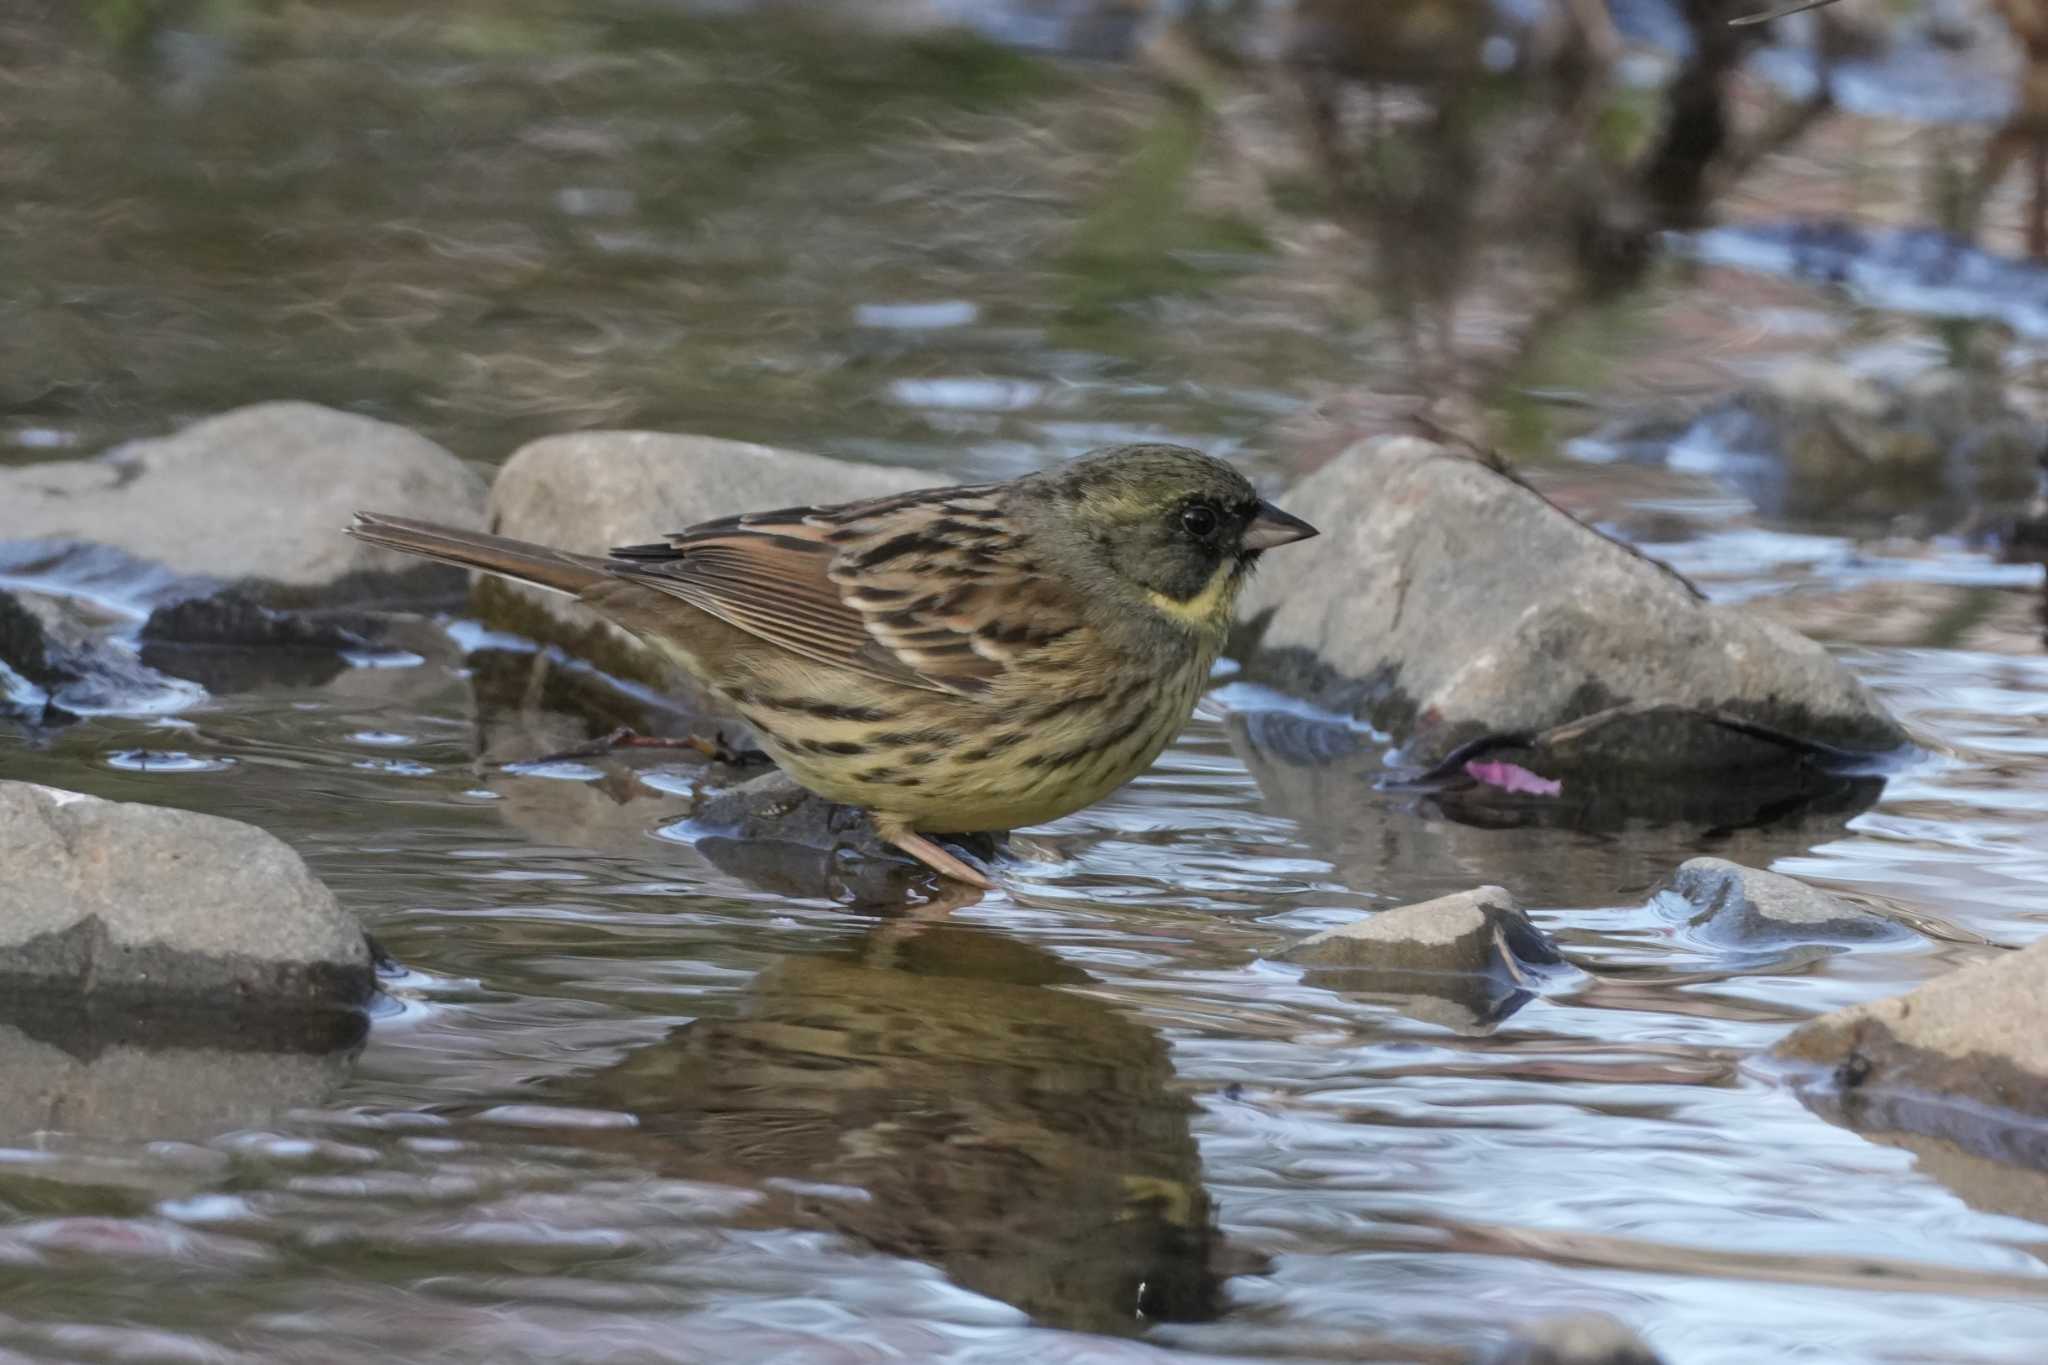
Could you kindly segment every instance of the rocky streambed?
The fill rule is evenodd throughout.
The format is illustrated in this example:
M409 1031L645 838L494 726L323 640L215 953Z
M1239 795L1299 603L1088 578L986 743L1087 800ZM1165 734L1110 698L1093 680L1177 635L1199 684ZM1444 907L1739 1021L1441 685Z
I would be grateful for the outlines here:
M890 5L888 32L597 1L583 6L149 6L117 69L48 6L0 17L8 203L1 220L0 615L0 1355L31 1360L833 1360L1998 1361L2033 1359L2048 1328L2040 1126L2041 933L2048 914L2048 665L2042 654L2040 268L2020 258L2025 195L2003 187L1974 246L1929 230L1919 195L2002 108L1997 21L1958 3L1835 53L1840 107L1712 206L1719 226L1667 239L1628 292L1544 317L1558 266L1512 172L1547 159L1542 98L1505 80L1447 122L1401 70L1373 128L1435 168L1406 217L1347 214L1287 130L1284 100L1175 67L1045 62L923 25L967 14L1005 41L1129 58L1148 28L1125 5ZM556 605L376 555L335 532L360 505L600 549L725 511L1017 472L1098 444L1177 438L1234 458L1326 532L1268 565L1202 710L1153 771L1095 808L988 846L1004 890L963 897L741 760L746 738L627 641ZM1686 40L1664 0L1611 6L1627 56L1593 125L1625 142ZM1735 113L1757 127L1812 85L1805 36L1755 48ZM1521 66L1555 37L1522 4L1437 32L1458 52ZM617 727L704 740L707 754L592 750Z
M85 467L46 463L4 473L11 528L5 805L8 949L9 1108L32 1152L6 1230L33 1268L130 1255L151 1275L238 1277L279 1260L320 1269L276 1301L401 1353L452 1312L479 1360L531 1350L551 1332L610 1332L636 1348L682 1327L744 1354L809 1340L827 1303L858 1341L939 1355L1074 1330L1223 1355L1608 1350L1595 1358L1733 1358L1756 1329L1730 1327L1713 1286L1771 1303L1774 1346L1842 1337L1832 1295L1893 1337L1950 1302L2021 1335L2042 1309L2022 1241L2038 1160L2037 950L2043 819L2026 780L2041 712L2037 659L1943 651L1824 651L1752 603L1727 603L1463 451L1411 440L1363 442L1288 493L1331 528L1299 565L1271 565L1205 713L1156 770L1102 806L991 847L1005 890L962 895L876 845L859 821L733 761L745 738L623 635L535 598L363 559L332 535L340 506L411 506L445 488L444 515L587 549L749 506L914 487L919 474L697 437L598 432L531 445L484 483L445 450L377 423L291 403L239 411ZM212 1310L115 1329L107 1340L194 1348L251 1331ZM537 763L618 727L703 736L721 757L589 752ZM1459 1307L1376 1283L1400 1265L1452 1284L1514 1286L1518 1302ZM268 508L253 557L234 490L310 478L321 494ZM163 510L179 546L126 537L95 496ZM252 1329L267 1357L322 1358L283 1318ZM12 1342L55 1331L32 1271ZM433 1280L370 1271L401 1250ZM1596 1319L1553 1321L1560 1286ZM1698 1316L1654 1286L1702 1286ZM477 1318L485 1283L520 1306Z

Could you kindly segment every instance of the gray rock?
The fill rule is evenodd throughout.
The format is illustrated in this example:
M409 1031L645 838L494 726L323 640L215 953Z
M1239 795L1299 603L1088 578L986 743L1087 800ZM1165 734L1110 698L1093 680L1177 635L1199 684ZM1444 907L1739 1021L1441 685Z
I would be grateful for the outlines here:
M578 552L601 553L620 545L646 542L705 520L747 511L853 500L942 483L928 471L842 462L804 453L708 437L640 432L586 432L546 438L523 447L502 468L490 493L488 526L492 532ZM477 588L479 608L488 621L561 646L616 673L644 681L672 682L672 671L639 642L563 596L487 578Z
M1283 502L1311 511L1324 534L1264 567L1241 608L1248 676L1358 715L1397 735L1407 761L1429 769L1484 735L1533 734L1620 707L1653 719L1663 707L1789 736L1793 747L1876 753L1901 747L1906 735L1870 693L1817 643L1731 608L1708 605L1682 577L1585 526L1516 481L1430 442L1399 438L1358 444L1290 491ZM1715 735L1703 749L1671 726L1636 726L1599 753L1603 771L1628 766L1657 771L1748 766Z
M1312 968L1307 977L1312 985L1351 992L1400 997L1402 1012L1463 1031L1495 1024L1532 998L1535 979L1564 961L1546 935L1532 923L1507 891L1497 886L1485 886L1420 903L1384 910L1317 934L1281 953L1282 959Z
M419 562L356 542L342 533L356 509L402 509L407 515L474 525L485 502L482 480L449 451L403 428L307 403L275 402L243 408L195 424L168 437L127 443L97 458L0 469L0 540L65 537L111 545L186 573L267 580L299 586L326 585L354 573L412 572Z
M1733 947L1821 943L1851 944L1907 940L1917 937L1909 928L1881 915L1859 908L1793 878L1712 857L1697 857L1684 862L1673 875L1668 892L1682 899L1691 913L1690 924L1700 938Z
M1810 1102L1855 1126L1931 1134L1978 1154L2048 1170L2048 1151L2040 1141L2038 1120L2048 1117L2048 986L2048 938L2021 950L2006 952L1941 976L1909 993L1834 1011L1799 1027L1774 1049L1773 1055L1810 1079L1803 1087ZM2033 1123L2000 1124L2000 1113Z
M1637 1334L1616 1319L1601 1313L1583 1313L1537 1321L1517 1329L1512 1339L1486 1359L1486 1365L1661 1365L1661 1358Z
M288 846L257 828L212 816L139 804L118 803L23 782L0 784L0 976L20 989L217 1004L290 1007L353 1006L365 1001L373 986L372 960L361 929Z
M1384 910L1322 932L1287 950L1282 956L1291 962L1320 967L1486 974L1504 960L1552 965L1561 960L1542 932L1533 925L1508 892L1497 886L1485 886L1423 902Z

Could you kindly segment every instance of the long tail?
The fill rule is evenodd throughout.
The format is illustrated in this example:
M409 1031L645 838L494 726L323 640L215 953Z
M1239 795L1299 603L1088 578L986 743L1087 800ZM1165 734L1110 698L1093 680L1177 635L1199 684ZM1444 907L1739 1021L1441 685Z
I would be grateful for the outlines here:
M537 544L405 518L358 512L348 534L364 542L445 563L488 572L574 596L611 576L603 559L560 551Z

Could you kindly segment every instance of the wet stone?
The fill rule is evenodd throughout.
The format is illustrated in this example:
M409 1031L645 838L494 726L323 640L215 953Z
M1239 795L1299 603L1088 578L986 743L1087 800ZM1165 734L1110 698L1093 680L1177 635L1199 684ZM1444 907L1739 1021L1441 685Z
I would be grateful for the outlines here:
M58 602L28 594L15 595L0 591L0 662L27 686L8 685L13 681L0 674L0 715L39 725L70 724L80 711L113 710L178 687L144 660L109 643L100 632L69 616Z
M1823 943L1844 945L1910 941L1917 936L1904 925L1846 902L1792 878L1713 857L1690 858L1677 869L1665 894L1682 902L1691 927L1703 939L1733 948Z
M297 1009L360 1006L373 988L371 957L362 931L290 848L261 829L219 817L140 804L119 803L28 783L0 781L0 943L0 977L15 991L226 1007Z
M198 682L217 695L268 685L310 687L327 683L350 666L346 653L372 650L388 632L388 622L361 612L292 611L269 607L243 590L232 589L155 608L139 632L141 658L150 668Z
M1429 790L1436 805L1449 818L1485 827L1534 826L1608 831L1651 823L1719 827L1782 819L1795 813L1856 813L1876 803L1885 783L1854 755L1828 749L1727 716L1678 705L1618 706L1532 734L1489 738L1460 750L1430 771L1404 780L1402 785ZM1520 782L1484 780L1483 775L1506 770L1527 774Z
M1474 1028L1498 1022L1533 997L1533 987L1547 970L1564 966L1564 959L1503 887L1488 886L1386 910L1316 934L1280 954L1282 959L1310 968L1306 979L1313 986L1356 993L1408 998L1402 1012L1453 1028Z
M246 648L295 648L334 651L368 649L382 633L382 623L362 613L324 616L274 609L239 591L229 590L213 596L194 598L155 609L144 624L139 637L145 642L185 645L207 645Z
M41 617L31 611L10 593L0 590L0 661L29 683L46 691L52 691L73 677L52 656L53 646Z
M2048 938L1943 975L1909 993L1838 1010L1800 1026L1772 1051L1775 1058L1792 1069L1803 1098L1821 1112L1853 1127L1938 1136L1975 1155L2048 1171L2048 1032L2040 1024L2048 1014Z

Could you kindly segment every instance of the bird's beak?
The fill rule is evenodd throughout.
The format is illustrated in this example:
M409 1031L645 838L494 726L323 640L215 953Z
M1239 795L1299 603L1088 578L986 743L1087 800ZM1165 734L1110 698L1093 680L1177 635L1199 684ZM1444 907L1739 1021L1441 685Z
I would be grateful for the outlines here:
M1261 551L1315 536L1319 533L1316 528L1303 520L1262 501L1254 518L1247 526L1242 538L1243 548L1250 551Z

